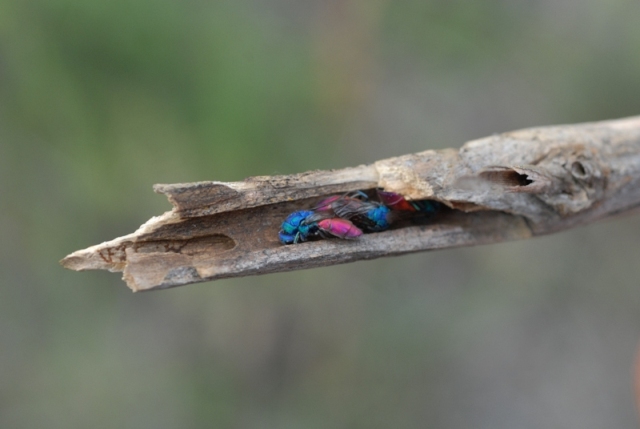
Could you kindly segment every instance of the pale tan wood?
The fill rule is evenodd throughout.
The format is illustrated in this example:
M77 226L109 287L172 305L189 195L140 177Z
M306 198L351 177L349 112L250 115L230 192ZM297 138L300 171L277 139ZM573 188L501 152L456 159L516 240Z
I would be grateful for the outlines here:
M157 289L216 279L316 267L425 250L493 243L555 232L639 208L640 201L640 116L612 121L525 129L469 142L460 149L429 151L382 160L372 164L339 170L310 172L288 176L253 177L241 182L205 182L154 186L155 191L166 195L174 207L172 211L153 218L132 234L72 253L61 261L63 266L74 270L99 269L122 272L129 287L135 291ZM283 219L294 210L313 207L324 196L359 190L369 190L378 187L400 193L410 199L435 199L449 208L427 222L403 222L384 232L365 235L356 240L329 239L286 246L279 243L277 234Z

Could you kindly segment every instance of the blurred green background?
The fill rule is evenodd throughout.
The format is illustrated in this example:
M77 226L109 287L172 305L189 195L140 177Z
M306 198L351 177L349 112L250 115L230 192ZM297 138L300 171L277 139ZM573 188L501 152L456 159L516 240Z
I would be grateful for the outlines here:
M606 119L640 114L640 4L634 0L489 0L330 1L0 0L0 383L0 428L417 428L570 428L637 427L630 373L640 329L640 218L629 217L535 240L415 255L313 270L207 283L155 293L131 294L117 273L64 271L57 263L67 253L134 231L144 221L171 208L164 198L151 192L151 184L205 180L236 181L251 175L281 174L349 166L432 148L457 147L467 140L523 127Z

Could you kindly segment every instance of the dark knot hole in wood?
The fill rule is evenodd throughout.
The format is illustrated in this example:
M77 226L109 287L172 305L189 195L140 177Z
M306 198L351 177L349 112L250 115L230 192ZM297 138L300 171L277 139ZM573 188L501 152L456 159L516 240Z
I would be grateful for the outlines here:
M586 179L589 175L587 168L585 168L584 164L578 161L576 161L572 163L571 167L571 171L572 175L578 179Z
M519 173L511 169L503 169L505 170L493 171L485 171L480 174L481 177L493 183L508 187L524 187L531 184L533 182L527 174Z

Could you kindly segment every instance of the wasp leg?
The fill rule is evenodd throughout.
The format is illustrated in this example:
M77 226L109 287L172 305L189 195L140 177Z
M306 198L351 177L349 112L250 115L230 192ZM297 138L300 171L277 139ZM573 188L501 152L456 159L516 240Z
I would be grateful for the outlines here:
M367 201L369 200L369 196L367 194L360 190L352 192L351 193L347 195L353 198L357 198L358 197L365 201Z

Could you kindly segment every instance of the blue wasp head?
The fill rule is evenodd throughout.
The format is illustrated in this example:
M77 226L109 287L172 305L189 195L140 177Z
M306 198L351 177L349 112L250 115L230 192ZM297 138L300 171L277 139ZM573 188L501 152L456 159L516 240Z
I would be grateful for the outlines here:
M302 210L291 213L285 220L282 224L281 230L288 234L294 234L298 232L300 228L304 228L305 226L304 221L314 213L311 211Z
M282 224L279 235L280 241L284 244L290 244L301 241L305 241L309 236L318 230L316 222L306 223L307 219L313 215L313 211L302 210L291 213Z

